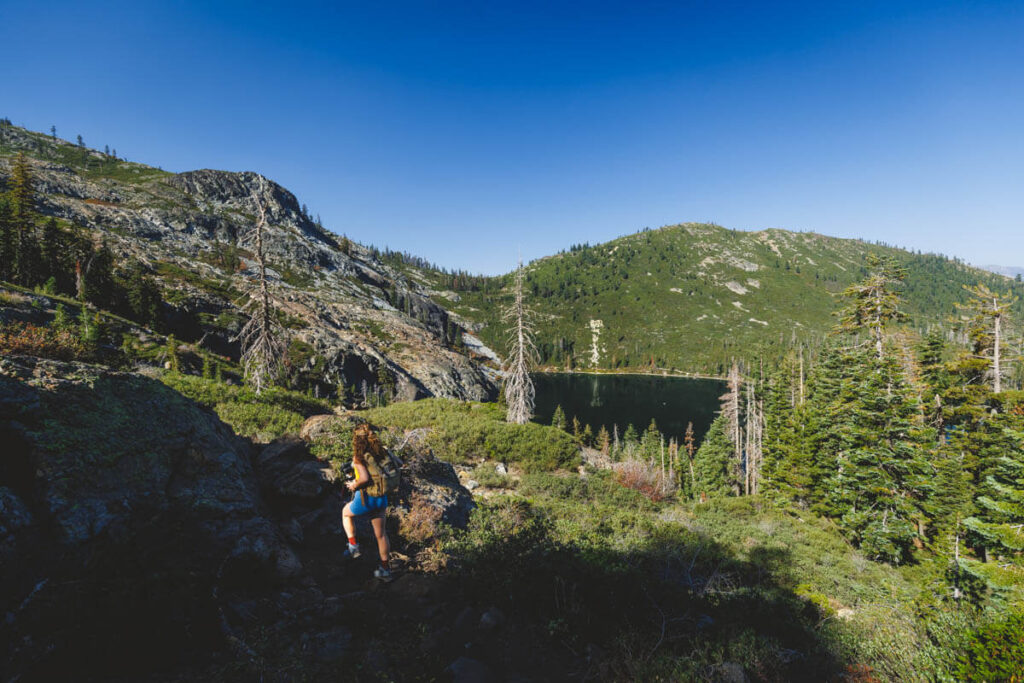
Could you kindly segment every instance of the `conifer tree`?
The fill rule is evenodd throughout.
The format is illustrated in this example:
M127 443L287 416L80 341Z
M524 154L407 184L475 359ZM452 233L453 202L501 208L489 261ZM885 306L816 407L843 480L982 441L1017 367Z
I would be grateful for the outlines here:
M734 447L728 435L729 425L728 419L723 414L719 414L712 423L694 458L695 485L694 496L702 501L710 497L724 497L737 491L734 466Z
M19 284L29 287L39 283L39 247L35 227L36 216L35 208L34 183L25 154L20 152L14 162L8 195L8 200L10 207L10 218L13 230L13 244L14 254L12 279Z
M166 355L168 368L171 372L178 373L180 368L178 350L178 342L173 334L168 336L166 346Z
M145 272L140 264L136 263L127 269L123 282L127 296L127 302L134 320L153 329L160 326L162 298L160 288L154 279Z
M14 280L16 255L16 235L12 210L7 197L0 195L0 280L10 282Z
M851 286L844 290L843 295L848 301L847 306L839 313L840 321L837 331L847 333L866 330L873 344L877 358L883 358L885 329L890 323L905 320L907 315L901 309L901 302L897 290L906 278L906 270L895 263L892 259L879 257L873 254L868 256L869 275L866 279Z
M48 278L52 277L56 281L63 275L62 258L66 246L63 242L61 232L54 217L51 217L44 223L40 248L42 276Z
M557 405L553 414L551 424L552 426L562 430L566 430L567 423L565 414L561 406L562 405Z
M994 471L985 481L982 494L977 499L977 514L964 520L964 525L984 541L988 563L967 562L968 570L997 586L1024 583L1024 486L1024 429L1008 430L1012 445L999 460Z
M58 303L55 310L54 318L52 324L56 329L61 330L70 329L72 325L72 321L64 304L62 303Z
M908 558L924 516L924 502L931 489L922 446L932 438L915 424L917 405L913 390L904 380L895 355L878 356L854 349L849 352L849 365L855 369L833 407L846 413L835 442L841 448L832 455L836 465L827 485L829 508L847 537L873 558L896 564L902 563Z
M604 425L601 425L597 435L597 446L603 455L608 456L610 452L610 448L611 444L609 432Z
M653 418L644 433L641 440L641 449L644 457L649 458L653 458L658 455L659 450L662 439L662 436L657 426L656 422Z
M85 300L98 307L112 309L115 287L113 271L114 263L114 255L104 241L92 254L87 261L83 278Z
M987 365L985 376L991 383L992 392L996 394L1001 393L1004 376L1006 372L1006 355L1007 319L1010 308L1017 300L1016 296L995 293L982 283L971 287L964 287L971 296L967 303L957 305L962 312L961 320L968 332L974 356Z
M764 414L764 447L763 460L764 492L769 498L787 500L803 508L809 507L814 499L813 489L819 469L815 467L814 451L804 438L804 428L808 420L806 403L801 403L799 396L799 361L791 351L781 362L775 373L769 377L766 392Z

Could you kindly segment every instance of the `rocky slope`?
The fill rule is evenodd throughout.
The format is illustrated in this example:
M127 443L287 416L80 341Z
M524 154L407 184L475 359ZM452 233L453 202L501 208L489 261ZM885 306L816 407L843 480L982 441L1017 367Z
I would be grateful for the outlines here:
M325 387L376 385L383 372L391 377L399 398L441 396L481 400L496 395L492 370L468 355L467 347L453 345L456 326L446 310L423 294L421 286L377 259L372 251L327 232L308 217L293 194L270 180L260 194L257 174L204 170L175 174L119 159L17 127L5 126L0 132L0 184L9 173L15 153L27 154L38 193L38 212L93 231L93 239L105 241L121 259L141 260L160 279L171 308L167 315L180 338L199 340L215 352L237 356L237 347L231 340L243 321L237 310L255 273L245 234L254 223L259 201L265 207L269 225L264 237L274 296L287 317L293 338L309 344L313 351L304 355L305 370L317 373ZM474 355L484 360L486 351Z
M238 437L214 415L158 382L138 374L113 372L98 366L14 356L0 359L0 613L0 667L6 680L295 680L335 680L341 664L393 679L394 664L382 659L373 644L388 631L385 614L421 614L414 598L437 592L416 575L402 575L389 592L373 593L373 559L345 564L340 557L345 537L341 526L342 488L330 467L311 456L306 441L293 435L261 447ZM405 453L409 465L400 504L413 500L424 516L463 526L474 503L450 467L415 447ZM308 439L320 438L357 418L318 416L302 431ZM438 603L434 595L431 617L459 610L461 605ZM395 550L412 553L395 533Z

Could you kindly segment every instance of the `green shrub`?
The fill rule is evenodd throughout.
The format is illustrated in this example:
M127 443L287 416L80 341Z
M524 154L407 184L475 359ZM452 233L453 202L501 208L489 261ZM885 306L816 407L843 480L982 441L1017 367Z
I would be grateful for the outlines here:
M958 676L963 680L1008 681L1024 681L1024 614L1012 613L979 628L970 633L964 650L960 652L958 660Z
M231 426L237 434L262 440L269 440L287 433L298 432L307 416L331 413L330 404L326 401L311 398L302 394L275 387L265 390L259 396L250 387L231 385L212 379L171 372L163 375L160 380L168 386L205 407L213 409L223 421Z
M238 434L263 441L269 441L284 434L299 432L304 420L302 415L276 406L257 403L225 402L216 405L214 409L218 416Z
M499 474L496 470L494 463L482 463L475 468L471 473L470 478L478 482L481 486L496 489L515 489L519 482L508 475Z
M422 401L398 403L367 411L366 418L372 423L404 430L427 427L431 430L428 443L438 457L451 462L465 462L477 459L486 459L517 463L527 472L547 471L577 465L579 461L578 448L569 435L551 427L537 424L515 425L504 422L504 411L496 404L471 403L447 399L427 399Z

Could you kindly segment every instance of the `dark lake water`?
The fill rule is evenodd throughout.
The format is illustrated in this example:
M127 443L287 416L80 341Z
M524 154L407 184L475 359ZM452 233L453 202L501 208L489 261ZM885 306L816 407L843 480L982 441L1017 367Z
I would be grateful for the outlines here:
M681 443L688 422L692 420L698 441L702 439L719 409L719 397L727 390L723 381L644 375L594 375L579 373L540 373L533 376L536 392L536 420L549 425L556 406L561 405L569 423L575 415L582 424L590 424L595 434L602 424L611 432L613 425L618 425L620 436L631 423L641 435L653 417L665 438L675 437Z

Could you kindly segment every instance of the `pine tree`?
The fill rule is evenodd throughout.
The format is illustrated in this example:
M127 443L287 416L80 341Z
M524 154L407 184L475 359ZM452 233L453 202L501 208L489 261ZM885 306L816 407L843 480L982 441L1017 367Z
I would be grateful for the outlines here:
M986 478L982 494L977 499L978 514L964 520L964 525L984 541L989 561L983 563L967 561L968 570L997 586L1024 583L1024 474L1024 429L1008 430L1012 445L999 460L994 472Z
M123 279L127 297L127 302L134 320L143 325L153 328L159 327L161 316L162 296L160 288L154 279L145 272L140 264L135 263L127 270Z
M178 344L174 335L168 336L165 350L166 356L167 369L174 373L180 372L180 364L178 352Z
M63 303L58 303L55 310L54 318L52 322L52 326L57 329L60 330L70 329L72 325L71 319Z
M643 457L649 460L656 458L659 452L662 436L657 426L656 422L653 418L641 437L640 449Z
M847 414L839 429L838 443L843 447L835 453L836 467L828 481L829 504L846 536L873 558L896 564L907 561L924 516L924 502L931 490L922 446L932 438L916 425L917 405L913 390L903 379L895 355L869 355L860 350L850 350L848 364L855 369L850 381L843 386L837 405Z
M64 275L62 258L66 247L62 238L62 232L59 228L55 219L51 217L44 223L41 244L41 256L42 276L48 278L54 278L55 282Z
M8 195L8 202L10 206L10 219L13 230L13 242L14 254L12 280L26 287L31 287L39 282L39 247L35 227L36 220L34 183L25 154L20 152L14 162Z
M808 508L815 498L814 485L821 473L817 467L813 449L803 435L808 419L808 405L800 400L800 383L799 360L792 351L783 359L775 373L769 378L766 392L764 414L763 490L769 498L789 501L801 508Z
M7 197L0 195L0 280L10 282L14 279L16 259L16 235L12 210Z
M606 456L610 455L610 448L611 444L609 432L604 425L601 425L597 435L597 446L602 454Z
M694 494L701 501L711 497L724 497L736 492L736 485L734 463L734 447L728 434L729 428L729 421L723 414L719 414L712 423L694 458L695 487Z
M622 439L622 450L627 451L634 452L639 446L640 437L638 432L633 424L628 424Z
M566 417L561 405L557 405L553 414L551 424L552 426L565 431L567 424Z
M1003 379L1006 372L1006 351L1007 319L1010 308L1018 298L1009 294L997 294L982 283L972 287L963 287L972 296L966 304L958 304L957 307L962 311L961 322L968 332L974 356L987 364L986 377L991 382L992 392L996 394L1001 393Z
M900 308L902 302L896 291L906 278L906 270L898 265L891 259L880 258L872 254L868 258L868 265L871 270L869 276L865 280L850 286L842 294L848 301L847 305L840 313L840 321L837 331L847 333L867 330L874 345L876 355L880 360L884 354L884 341L885 329L890 323L905 320L907 315Z
M113 308L113 303L115 288L113 269L114 265L114 254L104 242L93 253L89 258L86 264L83 280L84 284L84 296L85 300L100 308Z
M101 330L100 329L100 320L97 313L94 317L84 305L79 312L79 334L82 341L89 347L93 347L99 342Z

